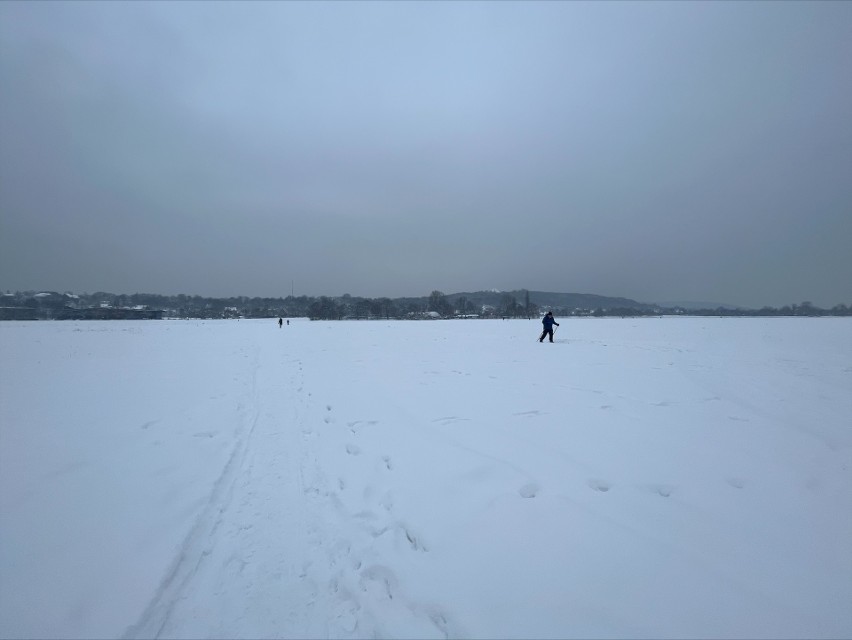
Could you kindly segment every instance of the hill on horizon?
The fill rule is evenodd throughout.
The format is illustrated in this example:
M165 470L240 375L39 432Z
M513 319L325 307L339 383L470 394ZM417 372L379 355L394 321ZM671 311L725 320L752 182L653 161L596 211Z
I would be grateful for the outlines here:
M724 303L700 301L666 301L658 303L658 306L666 308L682 308L688 310L711 309L720 309L718 308L735 310L740 309L745 309L745 307Z
M568 309L598 309L628 308L644 310L654 309L655 305L639 302L632 299L621 297L613 297L584 293L567 293L538 291L528 290L530 303L534 304L541 308ZM464 297L476 305L490 305L496 307L502 306L507 297L513 297L523 306L527 290L500 291L490 291L466 292L450 294L446 296L448 300L454 302L459 298Z

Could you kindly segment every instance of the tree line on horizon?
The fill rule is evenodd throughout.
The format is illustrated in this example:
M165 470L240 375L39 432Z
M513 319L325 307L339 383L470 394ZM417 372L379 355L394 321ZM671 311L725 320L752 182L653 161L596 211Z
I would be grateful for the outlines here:
M80 310L105 308L119 310L158 309L167 317L196 319L302 317L321 320L371 319L470 318L536 318L546 309L558 316L628 317L671 315L726 316L738 317L763 316L852 316L852 305L839 304L830 309L822 309L809 302L787 305L780 308L766 307L757 310L733 308L700 309L668 308L623 299L581 294L548 294L544 292L532 292L538 301L531 300L531 291L461 293L448 295L435 289L429 296L397 298L367 298L346 294L336 297L323 296L251 297L242 296L222 298L206 297L196 295L122 294L99 292L83 294L27 291L3 294L0 304L0 319L80 319ZM565 304L574 300L582 304Z

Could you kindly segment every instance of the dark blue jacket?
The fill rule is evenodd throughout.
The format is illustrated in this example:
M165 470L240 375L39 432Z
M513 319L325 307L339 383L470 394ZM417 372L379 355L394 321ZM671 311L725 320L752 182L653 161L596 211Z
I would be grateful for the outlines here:
M549 315L545 315L542 320L545 329L551 329L554 324L558 325L553 317Z

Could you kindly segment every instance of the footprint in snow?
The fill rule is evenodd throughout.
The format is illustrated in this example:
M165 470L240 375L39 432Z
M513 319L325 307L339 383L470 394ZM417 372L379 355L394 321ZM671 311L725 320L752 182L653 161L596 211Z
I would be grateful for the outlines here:
M360 570L362 566L362 562L357 555L352 553L352 547L350 542L346 540L340 540L332 546L329 553L329 565L333 567L340 565L345 565L354 570ZM338 590L335 587L335 592Z
M431 606L427 611L428 617L438 630L442 633L445 638L458 637L460 634L451 631L447 616L440 610Z
M354 444L350 443L346 445L346 452L350 455L360 455L361 451L360 447Z
M392 600L396 591L398 586L398 582L394 573L386 567L379 565L372 565L362 570L359 585L362 591L368 593L373 593L377 595Z
M539 485L534 483L528 483L519 488L518 492L520 496L526 499L534 498L540 493L541 489Z
M651 485L649 488L652 492L662 497L666 498L670 497L675 490L675 487L671 485L662 484L658 485Z
M423 551L425 552L429 550L425 546L413 532L404 526L399 526L404 534L406 539L413 550L418 551Z
M358 626L358 617L361 607L349 593L335 581L332 585L332 590L338 596L339 601L334 610L332 616L336 625L344 632L348 634L356 633ZM330 634L333 636L337 634Z
M379 423L377 420L368 420L364 421L360 420L347 422L347 425L351 433L355 436L361 430L362 426L371 426Z
M599 492L608 492L611 488L612 485L608 482L604 480L596 479L588 479L588 486L592 489Z
M377 539L382 537L389 533L398 541L404 539L413 551L429 552L427 548L420 538L411 530L401 523L396 523L383 526L379 528L372 528L369 533L373 538Z
M726 478L726 482L732 487L736 489L743 489L745 485L745 480L740 477L730 477Z

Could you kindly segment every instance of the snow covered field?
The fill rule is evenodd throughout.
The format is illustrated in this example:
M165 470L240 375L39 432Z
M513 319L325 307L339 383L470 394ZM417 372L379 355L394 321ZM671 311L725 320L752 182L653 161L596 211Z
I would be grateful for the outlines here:
M852 637L852 321L839 318L559 320L555 344L538 344L539 321L297 322L279 329L276 321L0 322L0 633L4 637L469 637L474 638L637 637Z

